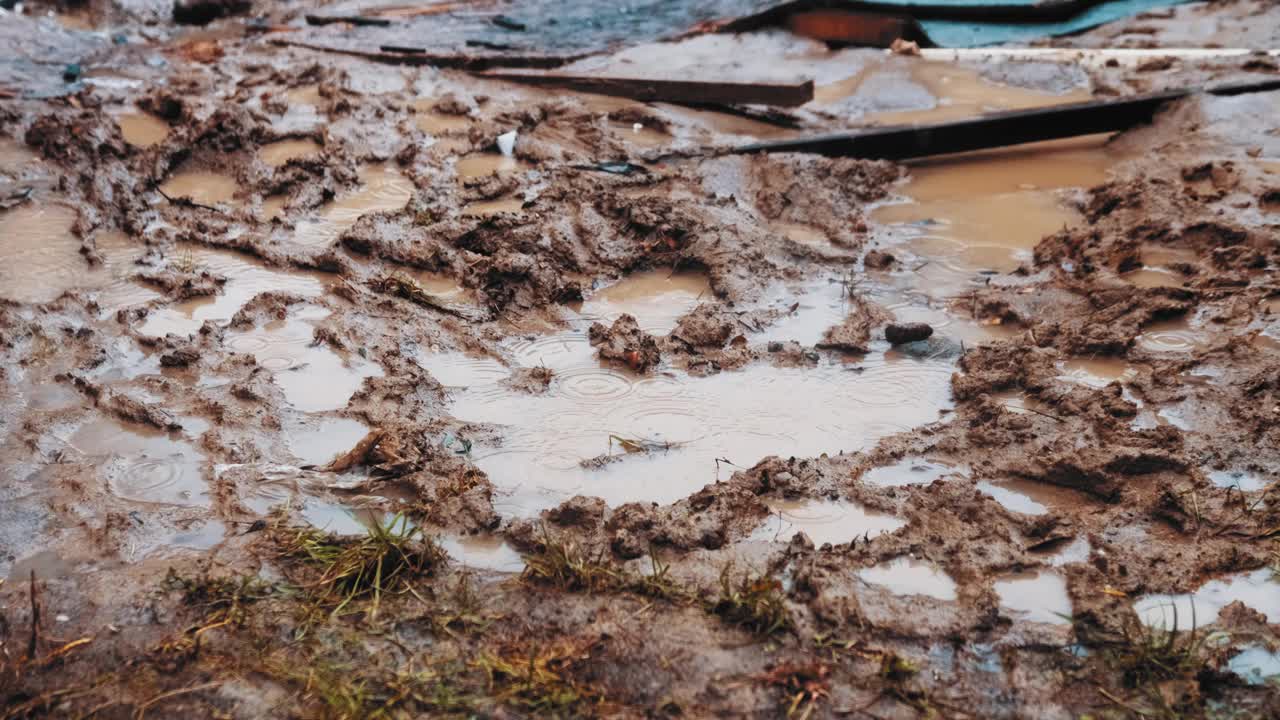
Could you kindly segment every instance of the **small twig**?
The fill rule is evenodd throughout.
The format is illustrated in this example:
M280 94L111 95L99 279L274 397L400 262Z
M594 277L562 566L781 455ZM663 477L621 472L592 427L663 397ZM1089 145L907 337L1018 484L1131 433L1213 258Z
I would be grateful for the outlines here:
M1016 410L1024 410L1061 422L1065 422L1065 419L1043 412L1039 411L1029 407L1018 407L1012 404L1006 403L1000 403L1005 407Z
M222 210L216 207L203 204L186 197L181 197L175 198L170 196L162 190L160 186L156 185L153 189L170 203L179 206L188 206L208 210L222 214Z
M39 635L40 609L37 594L37 588L36 573L33 568L30 573L31 630L27 656L29 661L34 660L38 651Z
M171 691L155 696L138 707L134 715L135 720L142 720L147 710L159 702L181 695L215 688L222 685L223 681L212 682Z

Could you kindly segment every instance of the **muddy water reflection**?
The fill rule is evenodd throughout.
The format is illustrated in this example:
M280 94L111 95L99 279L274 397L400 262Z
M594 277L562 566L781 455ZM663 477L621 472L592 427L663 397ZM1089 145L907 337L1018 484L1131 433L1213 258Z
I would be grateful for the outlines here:
M1192 593L1176 595L1146 595L1134 602L1134 608L1140 620L1148 626L1172 630L1186 631L1215 622L1221 609L1230 603L1238 600L1250 608L1265 615L1269 623L1280 623L1280 587L1271 568L1264 567L1254 571L1211 580Z
M1089 187L1105 181L1107 168L1118 158L1104 148L1101 137L1092 136L1075 140L1033 144L1017 148L959 155L913 165L910 181L900 189L911 202L880 206L870 214L874 221L890 225L912 251L935 267L925 274L931 282L942 282L954 289L982 271L1008 272L1031 259L1031 251L1043 237L1080 221L1079 213L1063 204L1054 191L1069 187Z
M311 139L289 139L267 144L261 148L259 155L264 162L272 166L282 166L292 159L307 157L319 153L322 149L320 145Z
M956 586L951 577L928 561L905 557L899 557L880 565L858 571L858 576L867 583L883 586L898 595L922 595L945 601L956 600Z
M352 358L344 358L326 345L317 345L313 342L315 323L328 316L329 311L318 307L305 307L293 310L288 318L269 322L260 328L227 335L226 344L233 351L253 354L260 365L274 373L274 381L281 387L288 402L297 409L306 412L315 412L342 408L367 377L382 376L382 370L379 366Z
M139 147L149 147L159 143L166 139L170 131L169 125L159 118L148 114L137 112L119 114L116 118L124 140L130 144Z
M168 334L187 335L197 331L205 321L226 322L255 295L269 290L311 297L321 295L330 278L321 273L271 268L255 258L231 251L200 247L186 247L178 250L182 263L228 278L220 295L195 298L177 303L152 312L140 328L143 334L161 336Z
M1012 574L996 580L994 587L1002 606L1011 610L1020 618L1032 622L1055 624L1069 624L1072 608L1065 579L1057 573L1040 571Z
M68 440L68 445L83 455L86 461L92 461L113 494L123 499L141 502L183 505L208 505L209 501L202 471L204 456L192 445L184 441L172 439L169 434L144 426L132 424L126 425L106 419L88 423L77 430Z
M545 365L556 374L547 394L536 396L513 393L497 383L502 364L489 360L450 379L447 367L438 370L442 358L426 353L418 359L447 384L468 385L452 392L454 417L505 426L501 445L476 445L472 457L507 497L497 501L503 511L524 516L579 493L601 497L613 505L634 501L674 502L733 469L725 461L748 467L767 455L807 457L829 452L863 450L881 437L938 419L940 410L950 405L950 374L954 366L948 361L887 360L883 351L866 356L855 372L838 361L803 368L777 368L762 364L698 379L663 370L643 377L597 361L583 331L592 317L608 320L627 311L649 330L665 334L704 291L705 281L651 274L598 293L584 304L571 332L514 343L510 348L522 366ZM666 448L650 453L623 453L610 436L646 440ZM599 467L582 467L582 461L611 453L615 456Z
M752 540L788 542L796 533L804 533L817 547L826 544L846 544L855 539L866 537L874 537L887 532L892 532L906 525L905 521L890 515L868 511L857 504L843 501L805 500L773 500L768 503L773 514L750 536Z
M401 210L413 195L414 184L389 165L381 164L363 168L360 174L361 188L324 207L319 217L297 223L294 242L305 247L318 247L330 245L342 232L353 224L364 214L381 211Z
M186 170L173 173L159 188L170 198L186 198L194 202L207 205L232 202L238 189L238 184L234 178L213 172L201 170Z

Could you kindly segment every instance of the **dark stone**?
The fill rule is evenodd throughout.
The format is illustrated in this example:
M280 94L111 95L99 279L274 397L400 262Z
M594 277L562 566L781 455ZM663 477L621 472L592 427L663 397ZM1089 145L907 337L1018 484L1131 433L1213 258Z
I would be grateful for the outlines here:
M891 324L885 327L885 337L891 344L896 345L924 340L930 337L933 333L933 328L925 323L907 323L905 324Z
M204 25L216 19L245 13L249 11L251 7L249 0L176 0L173 9L173 20L179 24Z

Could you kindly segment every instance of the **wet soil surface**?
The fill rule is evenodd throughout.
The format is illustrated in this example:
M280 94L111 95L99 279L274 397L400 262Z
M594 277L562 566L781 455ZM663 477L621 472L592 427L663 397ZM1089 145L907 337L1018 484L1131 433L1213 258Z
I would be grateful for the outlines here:
M148 3L93 4L6 15L4 32L82 63L74 79L42 76L61 67L21 64L0 112L0 615L0 718L580 716L939 717L1275 717L1280 710L1280 483L1280 93L1186 99L1130 132L912 163L702 152L754 139L970 115L1277 72L1269 60L1249 56L1143 68L1045 63L953 64L822 45L775 29L641 45L577 61L576 70L606 74L652 66L657 77L815 78L816 100L786 113L732 112L527 88L444 68L392 65L274 44L232 4L191 9L233 16L190 30ZM1210 42L1234 47L1254 3L1186 7L1057 42L1091 46L1122 35L1184 40L1199 21L1217 20ZM303 27L300 11L264 10L269 28Z

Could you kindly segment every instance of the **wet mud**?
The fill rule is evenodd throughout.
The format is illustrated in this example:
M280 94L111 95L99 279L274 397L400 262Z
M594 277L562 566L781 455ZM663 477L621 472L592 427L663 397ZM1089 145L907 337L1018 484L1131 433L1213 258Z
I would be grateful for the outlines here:
M0 560L0 717L994 717L1275 717L1280 640L1280 330L1278 93L1188 98L1126 132L899 164L787 154L736 156L707 152L751 139L942 119L1271 73L1248 57L1150 69L1036 62L954 64L824 45L774 29L636 45L575 61L574 70L619 74L647 62L659 73L815 79L816 100L780 116L548 91L446 68L392 65L272 43L236 4L193 4L180 19L146 5L93 2L71 14L54 5L4 20L86 59L83 79L54 93L24 74L0 110ZM1183 36L1191 15L1217 17L1227 38L1252 3L1224 3L1113 24L1055 44ZM254 7L270 26L306 28L297 10Z

